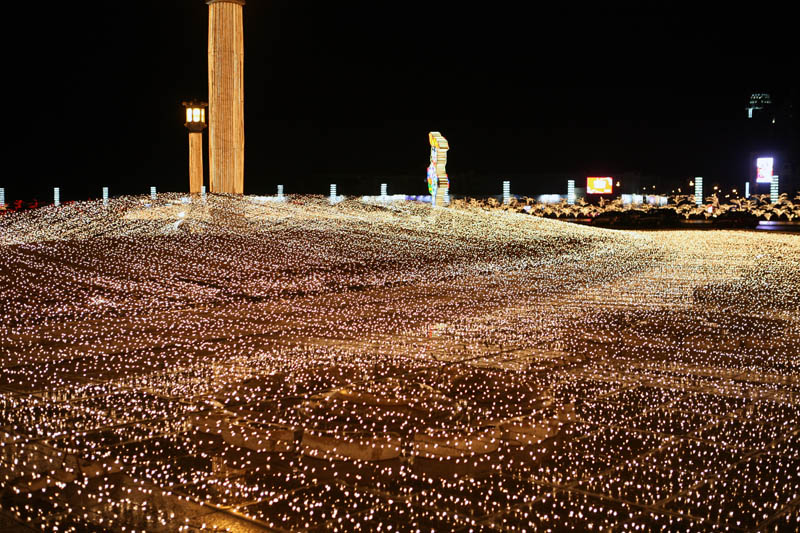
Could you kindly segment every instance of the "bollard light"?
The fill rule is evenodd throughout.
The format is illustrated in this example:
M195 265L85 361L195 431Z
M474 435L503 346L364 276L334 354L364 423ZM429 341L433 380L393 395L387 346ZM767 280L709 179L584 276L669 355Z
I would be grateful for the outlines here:
M157 196L156 186L152 186L150 189L151 200L155 201Z
M4 188L0 188L0 208L4 208L5 206L5 192Z
M330 203L332 204L336 203L337 191L337 185L335 184L330 184Z
M109 188L107 187L103 187L102 189L102 193L103 205L106 206L108 205L109 193Z
M508 204L510 203L510 181L503 181L503 204L507 205Z
M277 185L277 197L278 201L284 201L284 186L282 185Z
M60 206L60 188L56 187L54 189L54 204L56 207Z
M568 180L567 195L567 201L568 205L574 205L576 200L575 193L575 180Z

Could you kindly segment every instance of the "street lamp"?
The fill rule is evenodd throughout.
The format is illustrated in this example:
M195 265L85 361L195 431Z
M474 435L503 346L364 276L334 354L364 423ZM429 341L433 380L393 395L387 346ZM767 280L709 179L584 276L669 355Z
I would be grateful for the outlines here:
M202 102L192 101L181 103L185 109L185 125L189 131L189 163L190 193L195 194L200 194L203 183L203 160L202 151L203 147L202 136L203 130L207 127L206 116L206 110L209 104Z

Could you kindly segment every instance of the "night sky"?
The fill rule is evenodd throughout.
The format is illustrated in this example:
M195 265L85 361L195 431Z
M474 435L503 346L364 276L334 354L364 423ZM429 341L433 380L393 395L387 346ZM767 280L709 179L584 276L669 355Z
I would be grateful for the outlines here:
M761 141L745 118L746 97L753 91L771 92L776 99L797 101L792 19L786 12L739 10L735 13L599 7L539 8L538 12L487 1L471 8L462 2L319 2L250 0L245 8L245 193L273 194L277 183L285 184L286 192L327 193L327 184L336 180L343 194L377 193L377 182L388 182L390 192L423 193L428 154L427 131L440 130L451 143L448 167L453 194L499 194L501 180L510 179L517 194L564 192L566 179L595 175L640 175L642 183L667 191L698 175L727 186L741 186L748 172L750 150ZM10 198L51 200L53 186L61 186L64 199L98 197L104 184L115 194L188 189L188 148L181 101L207 98L207 5L201 0L149 2L17 3L4 7L6 129L13 137L4 147L4 171L0 183ZM796 139L796 112L794 122L782 126L782 137ZM757 148L770 149L770 140Z

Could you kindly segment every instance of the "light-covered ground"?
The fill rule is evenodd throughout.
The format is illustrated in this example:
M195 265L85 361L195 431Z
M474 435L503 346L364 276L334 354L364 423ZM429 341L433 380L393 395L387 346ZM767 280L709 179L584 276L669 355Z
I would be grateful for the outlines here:
M348 200L331 207L324 198L294 197L287 203L210 196L206 202L161 194L152 206L149 198L128 198L43 209L0 218L0 505L5 515L38 530L184 531L217 530L414 531L680 530L791 531L800 528L800 236L733 231L629 232L597 229L501 211L438 209L404 201L381 207Z

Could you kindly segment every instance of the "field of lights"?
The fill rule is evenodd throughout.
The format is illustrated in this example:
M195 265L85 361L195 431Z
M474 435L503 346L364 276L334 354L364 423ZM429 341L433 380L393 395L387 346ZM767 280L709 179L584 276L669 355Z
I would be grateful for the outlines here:
M800 531L800 235L739 231L613 231L478 207L436 208L410 201L375 205L349 199L332 206L324 197L289 197L285 204L256 197L183 198L165 194L43 208L0 218L0 531L146 532L255 531L423 532L574 531Z

